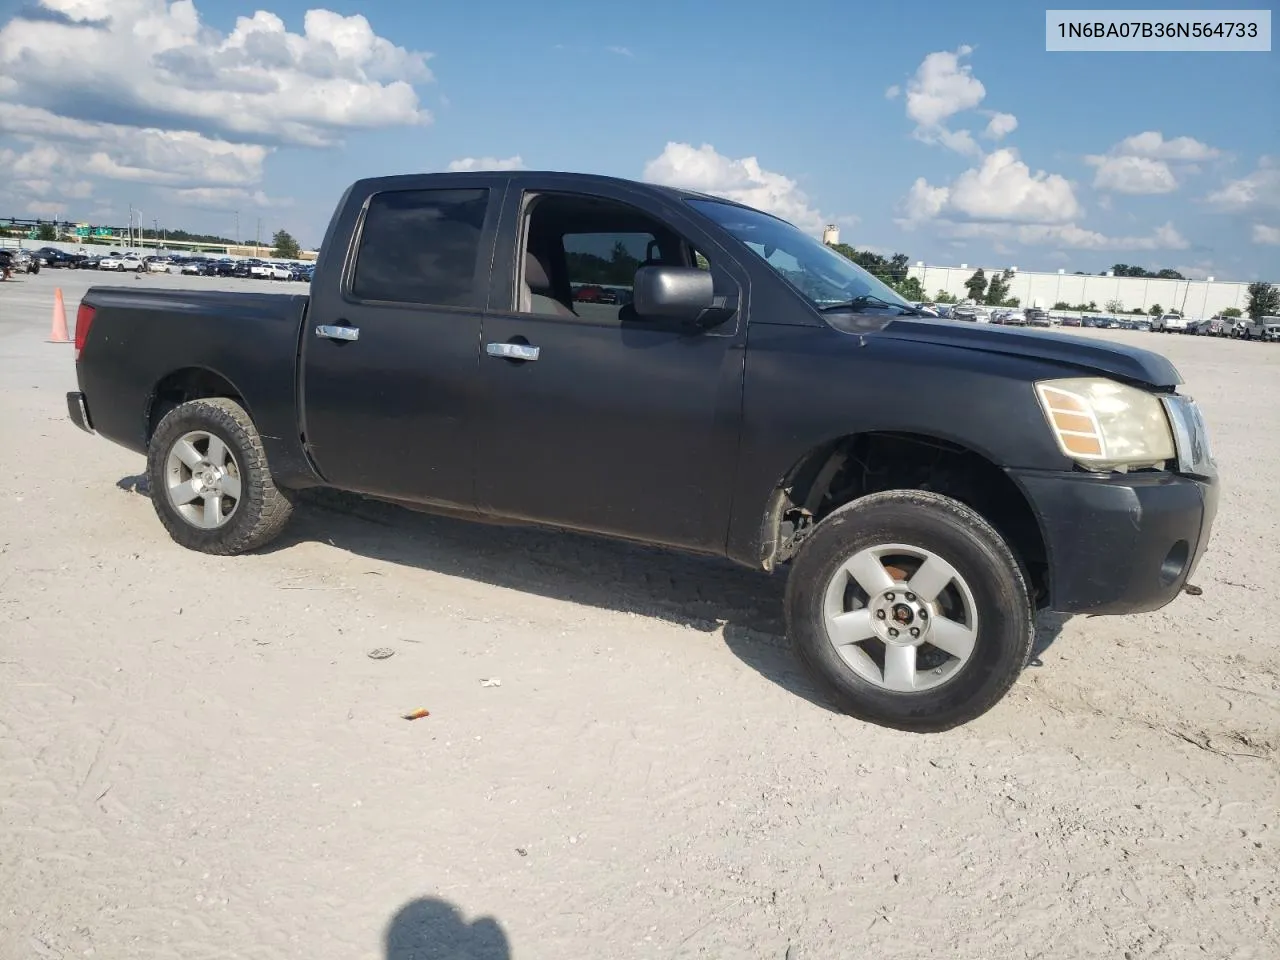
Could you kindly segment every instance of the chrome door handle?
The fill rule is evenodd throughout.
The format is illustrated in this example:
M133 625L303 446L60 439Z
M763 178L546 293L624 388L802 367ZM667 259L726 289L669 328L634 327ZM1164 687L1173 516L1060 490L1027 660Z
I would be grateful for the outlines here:
M346 326L330 325L318 325L315 330L316 336L339 341L356 341L359 337L359 328Z
M533 361L538 359L540 352L540 348L532 345L516 343L487 343L486 352L489 356L514 360Z

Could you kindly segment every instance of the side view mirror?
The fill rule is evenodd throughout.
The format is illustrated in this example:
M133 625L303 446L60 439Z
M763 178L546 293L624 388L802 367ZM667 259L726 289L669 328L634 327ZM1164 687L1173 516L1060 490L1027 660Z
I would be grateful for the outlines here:
M697 268L672 266L648 266L637 269L634 282L634 309L641 318L677 320L708 328L716 325L731 317L737 308L737 297L719 297L715 296L713 278L709 272Z

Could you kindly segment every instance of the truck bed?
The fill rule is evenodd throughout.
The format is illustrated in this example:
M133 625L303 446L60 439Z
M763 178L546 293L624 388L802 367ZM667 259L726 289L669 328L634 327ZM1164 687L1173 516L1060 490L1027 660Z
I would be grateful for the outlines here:
M141 290L131 287L94 286L88 290L81 302L96 309L83 349L83 362L76 363L79 386L86 397L93 428L104 436L138 452L145 452L151 427L165 403L178 400L186 384L211 376L225 380L250 413L259 429L270 460L280 475L311 476L297 434L297 371L300 328L307 314L308 295L185 290Z

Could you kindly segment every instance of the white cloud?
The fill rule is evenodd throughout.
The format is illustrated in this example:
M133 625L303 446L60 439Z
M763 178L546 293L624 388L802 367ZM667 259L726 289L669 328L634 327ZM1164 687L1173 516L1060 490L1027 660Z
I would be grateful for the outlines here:
M895 99L902 94L901 86L894 84L885 89L885 95L886 99Z
M1175 191L1178 187L1178 182L1169 166L1165 161L1127 155L1123 156L1087 156L1085 162L1097 167L1094 182L1094 188L1117 193L1141 195L1146 194L1161 194Z
M1126 138L1115 144L1105 154L1085 156L1086 163L1097 168L1093 185L1096 189L1125 194L1148 195L1171 193L1179 188L1179 180L1171 165L1176 163L1183 174L1199 173L1196 163L1220 157L1221 151L1193 138L1184 136L1166 140L1159 131L1147 131Z
M261 145L236 143L209 138L194 132L131 127L118 124L90 122L63 117L42 109L0 102L0 129L37 144L19 163L33 163L79 170L93 175L135 182L170 184L240 184L259 181L270 148Z
M908 116L920 126L927 127L939 125L955 114L976 107L985 97L985 86L972 75L971 65L959 63L961 59L973 51L970 46L962 46L955 52L941 51L927 54L907 86L906 108Z
M1155 228L1150 234L1134 236L1110 236L1073 224L958 223L944 220L930 224L941 236L966 240L981 239L1017 243L1028 246L1046 246L1082 250L1124 250L1139 251L1188 249L1191 243L1169 222Z
M951 130L946 123L951 117L977 107L986 96L985 86L973 75L971 65L960 62L973 51L970 46L961 46L955 51L938 51L927 54L906 86L906 114L916 124L912 136L924 143L940 145L963 155L977 157L982 155L982 150L969 129ZM983 134L997 140L1013 131L1017 125L1016 117L1007 113L993 113ZM886 96L892 100L901 94L901 88L896 85L886 89Z
M171 202L268 206L288 202L267 197L258 187L274 144L332 145L349 130L430 123L430 114L420 106L415 85L432 81L428 54L412 51L376 34L364 15L344 16L325 9L307 10L296 33L277 15L265 10L235 20L228 30L202 23L196 0L29 0L25 11L0 24L0 135L20 143L25 152L12 154L16 179L53 181L53 191L71 199L89 198L98 179L164 187Z
M1250 174L1242 178L1229 181L1206 198L1210 204L1229 211L1243 211L1257 207L1280 208L1280 168L1273 158L1264 156L1259 161L1258 167Z
M521 155L517 155L504 159L489 157L483 157L479 158L467 157L454 160L449 163L447 169L451 172L462 172L488 170L493 171L500 171L523 170L525 168Z
M985 136L994 140L999 140L1016 130L1018 123L1016 116L1009 113L997 112L992 115L984 132Z
M936 129L929 135L920 138L928 142L937 142L954 151L963 155L976 157L982 155L982 150L967 128L954 131L942 127Z
M908 219L926 219L944 214L954 214L971 220L1019 222L1048 224L1070 222L1082 213L1070 182L1061 176L1040 171L1032 172L1012 148L997 150L985 157L980 167L968 169L949 186L934 187L922 179L916 181L904 202Z
M53 181L46 179L15 180L12 185L18 192L38 196L44 196L50 193L53 188Z
M907 218L912 221L930 220L939 216L947 206L951 191L947 186L933 187L922 177L916 179L904 201L904 208Z
M762 168L756 157L734 159L721 155L709 143L696 148L687 143L668 142L661 154L644 165L643 178L648 181L723 197L769 212L811 233L818 233L834 219L819 212L795 181L782 174Z
M290 198L269 198L263 191L229 187L195 187L197 188L169 189L164 191L162 196L176 205L202 209L230 210L244 208L258 208L271 209L291 206L293 202Z
M1156 250L1189 248L1190 244L1169 221L1145 235L1111 236L1081 226L1076 222L1083 212L1070 182L1060 175L1031 170L1012 149L1004 148L987 155L980 166L965 171L949 185L934 185L918 177L902 201L903 218L897 223L909 229L925 225L943 240L960 241L986 240L1010 250L1015 244L1089 250Z
M375 34L363 15L346 17L320 8L305 13L302 34L289 32L280 17L261 9L251 17L239 17L227 35L202 23L193 0L41 0L41 6L61 17L13 18L0 31L0 72L17 82L9 98L52 105L58 112L94 121L106 113L147 117L146 126L188 129L313 145L336 142L339 130L429 122L429 114L421 108L413 84L431 80L426 54L408 51Z
M1254 224L1252 228L1252 239L1255 244L1266 245L1280 245L1280 227L1274 227L1261 224Z
M1195 139L1184 136L1166 140L1159 131L1147 131L1124 139L1112 149L1113 154L1147 158L1157 160L1196 162L1217 158L1221 151Z
M606 47L606 51L617 55L629 58L634 58L634 53L628 48L624 46L611 45Z

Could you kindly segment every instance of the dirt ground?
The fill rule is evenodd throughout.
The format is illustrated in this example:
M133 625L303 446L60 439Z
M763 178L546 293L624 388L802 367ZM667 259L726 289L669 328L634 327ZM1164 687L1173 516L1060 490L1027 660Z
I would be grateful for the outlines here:
M63 394L74 387L72 347L47 343L54 287L64 289L69 317L89 282L303 290L300 284L46 272L0 284L0 958L362 959L367 958L1008 958L1273 958L1280 955L1280 651L1276 478L1280 473L1280 347L1198 338L1084 331L1166 352L1205 408L1226 485L1212 546L1195 579L1205 590L1148 616L1041 621L1040 654L1004 702L970 726L934 737L895 733L831 713L797 671L782 636L781 581L720 564L562 534L465 524L379 507L304 506L281 542L262 554L222 560L182 550L166 537L139 482L143 459L69 424ZM400 716L421 706L431 716L411 723Z

